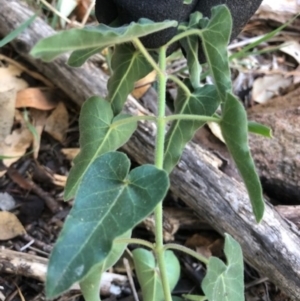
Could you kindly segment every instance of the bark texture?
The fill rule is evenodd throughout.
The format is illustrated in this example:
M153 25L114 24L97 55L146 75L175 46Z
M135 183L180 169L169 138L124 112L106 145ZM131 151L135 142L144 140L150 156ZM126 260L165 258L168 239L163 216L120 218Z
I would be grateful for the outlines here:
M222 161L212 154L197 145L191 143L186 147L181 161L171 175L172 191L194 209L200 218L206 221L214 228L221 233L228 232L240 242L244 252L245 259L253 266L259 270L262 276L266 276L277 285L288 295L296 300L300 300L300 233L295 225L282 218L272 206L267 203L263 221L258 225L253 218L248 197L243 185L220 170ZM51 63L47 64L34 59L28 54L33 45L40 39L55 33L52 29L39 18L33 24L12 43L17 52L25 59L37 68L37 70L49 78L55 85L63 90L78 106L88 97L95 94L102 96L106 94L106 75L90 62L80 69L72 69L65 65L66 55ZM155 126L149 122L140 122L138 129L124 149L133 158L140 163L153 162L153 153ZM33 13L24 4L18 0L0 0L0 35L4 36L16 28ZM124 109L132 114L147 114L149 113L130 96Z

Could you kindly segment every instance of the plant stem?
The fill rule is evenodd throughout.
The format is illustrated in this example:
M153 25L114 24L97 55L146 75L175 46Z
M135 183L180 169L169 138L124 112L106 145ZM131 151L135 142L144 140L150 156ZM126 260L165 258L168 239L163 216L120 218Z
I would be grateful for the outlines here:
M170 249L178 250L187 254L195 258L206 265L207 265L209 260L205 257L194 251L184 246L176 244L167 244L163 246L165 250Z
M221 118L207 116L199 115L195 115L179 114L176 114L168 116L165 117L165 121L167 122L175 120L193 120L200 121L213 122L220 123L221 119Z
M133 40L135 44L144 56L152 66L154 69L158 74L158 75L162 75L164 71L162 71L155 61L144 46L140 41L138 38L134 38Z
M147 247L152 250L154 249L154 245L152 243L142 239L130 238L120 238L115 240L114 243L119 244L137 244L142 245L146 247Z
M166 46L162 46L159 50L159 69L162 71L158 73L158 106L157 127L157 131L155 149L155 166L160 169L163 169L164 145L166 124L165 117L165 106L166 84L167 80L166 69ZM155 217L155 252L156 256L161 277L162 284L164 292L165 301L172 301L171 293L169 285L164 255L163 232L163 207L161 202L155 209L154 213Z

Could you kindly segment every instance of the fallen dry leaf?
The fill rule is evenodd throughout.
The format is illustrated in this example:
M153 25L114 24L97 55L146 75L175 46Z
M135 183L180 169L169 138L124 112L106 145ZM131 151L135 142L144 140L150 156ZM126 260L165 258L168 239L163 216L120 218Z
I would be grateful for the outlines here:
M79 154L80 150L80 148L63 148L61 151L66 157L68 160L73 161L75 157Z
M0 81L0 143L2 143L5 138L11 133L12 126L13 126L15 111L16 91L13 85L3 85Z
M268 100L275 96L280 94L280 89L282 89L286 88L290 86L293 80L292 77L286 78L283 75L279 74L270 74L272 75L267 75L259 78L255 80L253 86L252 97L254 101L260 103L264 103Z
M28 87L28 84L22 79L18 77L22 74L22 70L15 66L11 64L9 64L6 66L1 65L0 68L0 80L1 86L7 86L12 87L17 91L19 91Z
M16 106L16 108L20 108L29 107L41 110L50 110L55 109L58 103L57 98L57 94L56 96L55 90L49 89L31 88L27 88L22 90L17 93Z
M33 146L34 158L37 158L40 147L41 136L44 128L46 124L47 120L48 112L46 111L37 110L32 108L33 109L30 109L31 124L33 125L36 131L37 137L34 137Z
M5 211L1 211L0 214L0 240L8 240L20 235L26 234L26 232L24 228L16 216L12 213Z
M131 94L132 94L134 98L139 99L146 93L151 86L151 84L155 81L156 77L156 71L154 70L151 72L145 77L141 79L135 83L135 88L132 92Z
M0 155L9 157L11 158L6 158L2 160L3 164L8 167L15 162L22 156L26 153L26 151L30 146L33 141L33 136L28 128L24 119L20 112L17 109L16 112L15 119L20 122L20 127L14 130L11 134L6 137L2 143L0 143ZM0 177L5 174L6 171L0 172Z
M62 102L60 102L47 119L47 121L45 127L45 131L51 135L52 137L60 142L63 142L65 138L66 133L68 129L69 123L68 121L69 117L68 112L65 106Z

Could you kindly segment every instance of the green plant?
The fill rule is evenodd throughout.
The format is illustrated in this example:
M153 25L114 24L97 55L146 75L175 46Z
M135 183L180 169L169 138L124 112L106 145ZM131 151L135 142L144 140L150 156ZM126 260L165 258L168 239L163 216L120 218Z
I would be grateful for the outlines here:
M65 192L65 200L75 197L75 202L51 255L46 284L47 297L52 298L67 290L74 282L79 282L86 301L99 301L99 284L102 272L113 264L121 255L127 244L132 243L143 245L151 250L136 249L133 254L137 275L141 285L144 300L167 301L172 300L171 292L179 277L180 265L171 248L185 252L207 265L207 274L201 285L205 296L186 296L189 300L230 301L243 301L243 262L241 248L231 236L225 234L225 246L226 264L214 257L207 259L191 250L179 245L163 243L162 230L162 202L169 187L168 175L176 165L186 144L193 136L195 131L209 120L219 123L228 148L239 169L249 193L255 218L258 222L263 218L264 206L261 187L247 143L248 128L257 133L268 135L264 127L254 123L248 125L244 108L232 93L229 64L226 48L230 37L232 20L226 5L213 8L211 20L203 19L198 12L191 15L189 23L179 24L177 35L157 50L148 51L140 41L141 37L178 25L176 21L154 22L144 19L117 28L104 25L66 31L40 41L32 51L32 55L50 61L62 53L72 51L69 61L72 66L80 66L90 56L104 47L115 45L111 63L113 73L108 82L108 95L106 100L95 96L87 100L82 109L80 119L80 151L70 172ZM139 120L150 120L156 123L157 129L154 165L144 165L130 170L130 162L126 155L116 150L127 141L135 130ZM123 106L136 81L152 70L156 69L158 84L158 116L130 116L122 113ZM190 77L184 81L166 73L167 46L179 41L186 52ZM155 243L130 238L131 229L154 210L155 217ZM200 36L214 85L200 85L201 66L198 60L198 40ZM178 86L178 96L175 103L174 115L165 117L166 80L173 80ZM215 112L220 105L222 113L220 117ZM171 121L171 125L166 134L166 124Z

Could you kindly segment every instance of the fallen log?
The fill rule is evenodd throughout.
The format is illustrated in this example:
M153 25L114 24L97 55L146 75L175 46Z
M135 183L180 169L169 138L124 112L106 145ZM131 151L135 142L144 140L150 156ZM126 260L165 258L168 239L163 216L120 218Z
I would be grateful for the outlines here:
M259 271L262 276L266 276L292 298L300 301L300 233L295 225L283 219L272 206L266 203L266 210L263 221L256 225L251 209L248 196L242 184L226 175L219 168L222 162L215 156L194 143L189 143L186 148L180 162L171 175L172 191L198 213L199 218L205 220L220 233L228 232L239 241L243 249L245 260ZM31 49L37 41L54 33L52 29L38 17L33 24L21 34L12 44L16 51L26 60L64 92L78 105L82 104L85 99L94 94L104 96L106 92L106 82L107 78L103 72L90 62L78 69L72 69L65 65L66 56L61 57L49 64L36 60L28 54ZM139 163L153 162L153 155L154 135L156 131L155 125L147 121L139 123L138 129L128 144L124 145L124 150ZM34 14L24 3L18 0L0 0L0 35L5 36ZM148 114L148 112L131 97L129 96L125 110L132 114Z

